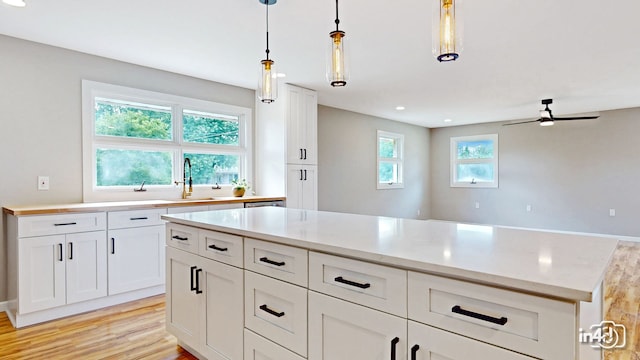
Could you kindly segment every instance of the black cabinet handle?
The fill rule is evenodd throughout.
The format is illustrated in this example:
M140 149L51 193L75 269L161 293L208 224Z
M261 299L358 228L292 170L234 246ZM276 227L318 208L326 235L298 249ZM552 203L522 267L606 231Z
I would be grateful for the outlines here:
M63 244L59 243L58 246L59 244L59 261L62 262L63 260Z
M334 279L334 281L345 284L363 289L366 289L370 287L372 285L369 283L364 283L366 284L358 283L353 281L347 280L340 276Z
M193 291L197 290L197 285L194 285L195 276L194 275L194 270L198 269L197 268L197 266L191 266L190 269L190 290Z
M259 308L264 311L270 314L279 318L285 315L285 313L283 312L277 312L271 309L270 310L266 304L264 304L259 307Z
M195 280L196 284L195 288L196 294L200 294L204 291L200 290L200 279L199 274L204 270L200 269L197 269L195 273Z
M396 337L391 340L391 360L396 360L396 346L399 341L399 339L400 338Z
M505 317L498 318L462 309L459 305L455 305L451 310L452 312L466 316L493 323L500 325L504 325L507 323L508 319Z
M411 356L410 360L416 360L417 358L417 351L419 350L419 346L420 345L416 344L411 348Z
M307 178L307 171L305 168L304 173L304 179L306 182Z
M302 159L306 160L307 158L307 149L304 149L304 158Z
M148 217L133 217L129 219L133 221L138 220L148 220Z
M303 150L301 147L300 152L300 158L298 159L303 159Z
M300 171L300 181L304 180L303 179L303 170L302 169L298 170Z
M276 266L284 266L285 264L285 262L284 261L280 262L278 262L271 260L266 257L263 257L259 259L262 263L263 262Z
M54 226L64 226L77 225L77 223L75 222L70 222L68 223L55 223Z
M111 239L112 245L111 254L115 254L115 238L112 237Z
M228 251L228 248L222 248L218 247L214 244L210 245L208 247L214 250L224 252L224 251Z
M69 260L72 260L73 258L73 243L71 242L69 242L70 247L69 256Z
M175 236L172 236L172 238L178 240L183 241L187 241L188 239L188 237L181 237L177 235L173 235Z

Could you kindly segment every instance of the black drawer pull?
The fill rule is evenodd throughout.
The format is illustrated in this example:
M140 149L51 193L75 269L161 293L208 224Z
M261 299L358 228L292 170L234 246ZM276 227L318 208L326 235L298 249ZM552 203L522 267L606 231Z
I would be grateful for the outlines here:
M58 245L59 245L59 261L62 262L63 260L63 246L60 242Z
M181 237L177 235L173 235L175 236L172 236L172 238L178 240L183 241L187 241L188 239L188 237Z
M111 254L115 254L115 238L111 237L113 238L111 238L112 246Z
M73 243L71 242L69 242L70 251L68 252L70 253L69 256L69 260L72 260L73 258Z
M396 346L399 341L399 339L400 338L396 337L391 340L391 360L396 360Z
M285 264L285 262L284 261L280 262L278 262L271 260L266 257L263 257L259 259L262 263L263 262L276 266L284 266Z
M420 348L418 344L415 344L411 349L411 360L416 360L417 358L417 352L419 349Z
M508 319L505 317L498 318L466 310L462 309L459 305L455 305L451 310L452 312L485 321L493 323L500 325L504 325L507 323Z
M266 304L264 304L259 307L259 308L264 311L270 314L279 318L285 315L285 313L283 312L277 312L271 309L270 310Z
M55 223L54 226L64 226L77 225L77 223L75 222L70 222L68 223Z
M197 269L195 273L195 280L196 284L195 289L196 294L200 294L203 292L200 288L200 279L199 274L204 270L200 269Z
M228 248L222 248L218 247L214 244L210 245L208 247L214 250L224 252L224 251L228 251Z
M334 281L345 284L363 289L366 289L370 287L372 285L369 283L364 283L366 284L358 283L353 281L347 280L340 276L334 279Z
M148 220L148 217L133 217L129 219L133 221L138 220Z

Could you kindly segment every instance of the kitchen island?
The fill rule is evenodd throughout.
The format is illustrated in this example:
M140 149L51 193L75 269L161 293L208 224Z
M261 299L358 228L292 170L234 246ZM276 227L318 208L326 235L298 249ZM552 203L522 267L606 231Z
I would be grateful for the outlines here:
M370 359L374 358L421 359L443 357L451 359L600 359L600 350L578 342L579 333L602 320L600 289L603 277L617 243L615 239L439 221L424 221L280 208L257 208L181 214L162 216L167 222L167 327L185 347L206 358L251 359ZM221 342L214 324L224 324L231 337ZM215 320L216 312L207 311L209 302L212 309L227 305ZM188 310L201 309L201 316L191 319Z

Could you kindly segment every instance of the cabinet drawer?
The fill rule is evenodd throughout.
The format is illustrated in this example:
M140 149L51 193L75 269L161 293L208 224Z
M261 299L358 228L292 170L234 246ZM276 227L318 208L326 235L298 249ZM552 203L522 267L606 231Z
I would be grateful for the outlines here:
M158 225L163 225L164 223L160 216L167 213L167 209L164 208L160 209L150 209L108 212L108 228L110 229L127 228Z
M458 335L414 322L409 320L408 329L408 351L411 360L434 360L438 359L457 360L480 359L503 360L534 360L533 358Z
M71 233L106 230L106 214L102 212L100 213L84 213L57 215L45 215L18 217L18 237L25 237Z
M575 343L558 339L578 339L575 330L576 310L574 304L461 281L413 272L409 272L408 305L408 315L410 319L441 328L476 339L540 358L563 359L574 359Z
M245 238L245 268L256 272L305 287L307 286L307 270L308 254L307 250L253 239Z
M205 257L238 267L243 267L243 244L242 237L213 231L203 230L199 230L199 254Z
M198 252L198 242L199 238L197 229L192 227L180 225L172 223L168 223L166 226L166 245L173 247L192 253L197 254Z
M310 252L309 259L309 288L316 291L334 296L396 315L405 318L407 314L406 296L407 292L407 275L406 271L356 260L349 259L318 253Z
M307 289L290 284L245 270L245 326L251 330L305 357L307 353Z
M303 360L305 359L292 352L262 337L249 330L245 329L244 332L244 360Z

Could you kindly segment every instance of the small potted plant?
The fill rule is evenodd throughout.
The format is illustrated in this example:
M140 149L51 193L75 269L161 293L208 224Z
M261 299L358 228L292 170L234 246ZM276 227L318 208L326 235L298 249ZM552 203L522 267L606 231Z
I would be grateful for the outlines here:
M246 190L250 189L250 187L248 183L245 179L239 180L240 179L235 179L231 181L232 187L233 196L237 197L241 197L244 196Z

